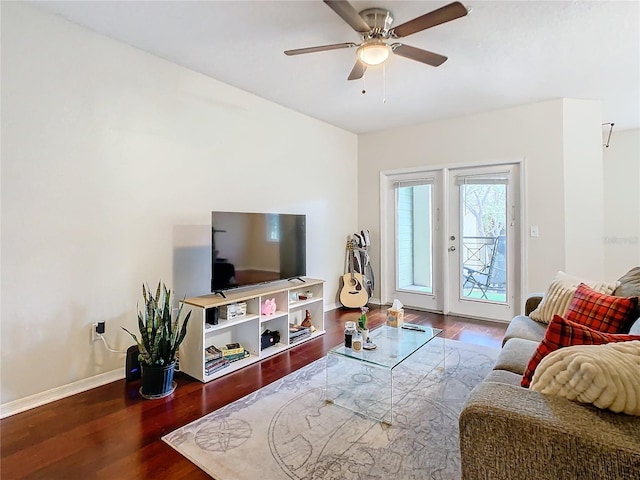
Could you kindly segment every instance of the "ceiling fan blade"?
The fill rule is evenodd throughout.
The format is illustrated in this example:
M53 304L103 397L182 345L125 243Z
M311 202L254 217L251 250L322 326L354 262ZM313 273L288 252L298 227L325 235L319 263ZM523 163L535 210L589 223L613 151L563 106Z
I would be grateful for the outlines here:
M417 61L436 67L439 66L446 61L448 57L418 48L402 44L394 44L392 47L393 52L398 55Z
M430 12L391 29L390 35L396 38L405 37L412 34L438 25L468 15L468 10L459 2L452 3Z
M348 75L348 80L354 80L362 78L367 68L367 65L363 62L361 60L357 59L355 64L349 76Z
M354 47L357 46L355 43L349 42L344 43L334 44L320 46L303 48L297 49L287 50L283 52L288 56L295 55L317 52L331 50Z
M348 24L356 31L362 33L368 33L371 29L371 28L348 1L340 0L324 0L324 2Z

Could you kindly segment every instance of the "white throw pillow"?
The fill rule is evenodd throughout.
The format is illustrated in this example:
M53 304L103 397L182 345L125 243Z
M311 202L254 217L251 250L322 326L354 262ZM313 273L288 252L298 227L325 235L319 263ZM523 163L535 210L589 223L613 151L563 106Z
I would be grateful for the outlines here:
M529 314L530 318L539 322L548 324L553 319L554 315L564 316L580 283L584 283L596 291L604 294L611 295L617 286L617 283L591 281L578 278L559 271L554 277L538 307Z
M530 389L546 394L552 394L583 403L589 403L601 409L608 409L617 413L622 412L631 415L640 415L640 341L628 341L596 345L579 345L562 348L546 356L539 364L534 374Z

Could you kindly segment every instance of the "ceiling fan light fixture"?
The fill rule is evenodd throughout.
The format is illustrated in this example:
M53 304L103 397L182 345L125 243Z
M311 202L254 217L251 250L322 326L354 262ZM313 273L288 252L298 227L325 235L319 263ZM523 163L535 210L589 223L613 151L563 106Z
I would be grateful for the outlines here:
M390 54L390 46L379 40L363 43L357 50L357 55L360 60L366 64L373 66L378 65L386 61Z

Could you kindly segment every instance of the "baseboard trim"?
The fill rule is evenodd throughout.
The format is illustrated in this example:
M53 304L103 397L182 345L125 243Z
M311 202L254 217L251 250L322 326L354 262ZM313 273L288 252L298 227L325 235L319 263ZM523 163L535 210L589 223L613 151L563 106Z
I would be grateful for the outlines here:
M119 369L97 375L39 393L0 405L0 419L8 417L67 397L76 394L119 380L125 377L124 367Z
M336 303L324 305L324 312L326 312L337 309L342 308L341 304L336 302ZM378 305L382 307L383 305L380 299L379 298L371 297L368 301L367 303L370 304Z
M330 304L324 305L324 312L326 312L334 310L341 307L336 303L332 303L334 304Z

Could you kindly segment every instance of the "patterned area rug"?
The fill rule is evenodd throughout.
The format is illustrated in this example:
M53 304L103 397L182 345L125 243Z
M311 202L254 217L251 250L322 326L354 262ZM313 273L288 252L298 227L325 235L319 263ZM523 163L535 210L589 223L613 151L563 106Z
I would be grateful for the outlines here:
M441 339L434 339L393 371L393 425L389 426L334 404L325 402L326 368L344 368L333 358L319 360L245 397L183 427L162 438L166 442L217 480L294 479L305 480L390 479L458 479L460 475L460 460L458 446L458 414L471 389L487 375L495 361L499 350L450 340L445 341L446 360L445 365ZM376 371L364 368L351 372L357 384L365 384L379 381Z

